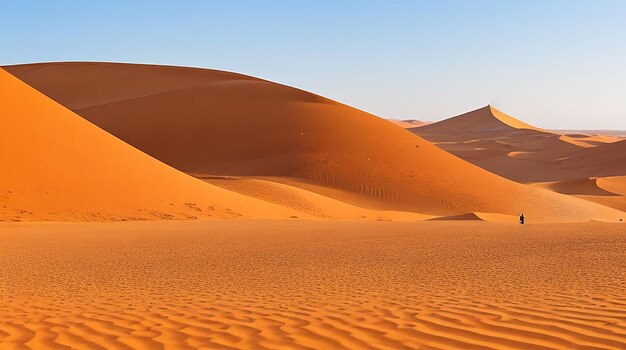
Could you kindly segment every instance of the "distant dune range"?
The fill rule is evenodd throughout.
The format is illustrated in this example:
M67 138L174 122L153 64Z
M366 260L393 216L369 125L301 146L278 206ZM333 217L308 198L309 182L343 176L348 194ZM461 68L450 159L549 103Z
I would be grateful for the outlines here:
M566 135L593 135L606 136L613 137L626 138L626 130L600 130L602 129L596 130L566 130L554 129L550 131Z
M492 106L488 106L451 118L420 127L407 129L415 134L425 138L440 147L472 163L492 172L516 181L527 182L574 180L590 177L626 175L626 140L617 137L580 134L571 134L565 135L545 130L529 125L501 112Z
M472 163L492 172L516 181L527 183L537 183L537 187L549 189L557 192L571 195L622 210L626 210L626 196L622 193L612 193L605 190L602 185L609 183L626 183L626 179L619 175L626 175L626 141L607 132L598 135L577 133L560 134L554 131L548 131L529 125L501 112L492 106L487 106L467 113L425 126L409 129L410 131L427 139L442 148Z
M289 185L282 190L315 192L349 204L379 210L396 210L450 216L477 212L515 215L522 211L536 221L578 221L599 220L616 221L624 213L588 201L507 180L464 161L436 147L429 142L375 116L328 99L294 88L234 73L191 68L107 63L48 63L5 67L8 71L91 122L140 150L180 170L253 198L268 199L262 192L268 188L261 180ZM561 140L556 153L580 146ZM535 142L545 142L542 130L528 129L541 135ZM528 128L528 124L507 120L520 128ZM284 206L285 198L275 198L271 202ZM617 142L612 147L622 147Z

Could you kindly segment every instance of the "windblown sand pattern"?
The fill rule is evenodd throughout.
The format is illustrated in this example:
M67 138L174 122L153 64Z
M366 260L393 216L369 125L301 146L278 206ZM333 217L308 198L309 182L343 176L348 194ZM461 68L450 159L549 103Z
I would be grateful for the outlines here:
M626 235L623 225L594 223L578 224L509 225L483 222L389 222L269 221L244 219L177 222L71 223L0 223L0 348L173 349L307 349L373 348L476 349L626 349Z

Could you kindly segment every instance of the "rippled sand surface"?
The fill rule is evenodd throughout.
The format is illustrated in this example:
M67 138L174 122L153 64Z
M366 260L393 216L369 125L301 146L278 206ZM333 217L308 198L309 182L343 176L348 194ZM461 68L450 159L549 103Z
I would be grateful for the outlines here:
M512 225L481 222L337 222L307 221L219 220L185 222L65 223L0 223L0 348L173 349L296 349L383 348L542 349L553 348L626 349L626 230L624 224L572 224Z

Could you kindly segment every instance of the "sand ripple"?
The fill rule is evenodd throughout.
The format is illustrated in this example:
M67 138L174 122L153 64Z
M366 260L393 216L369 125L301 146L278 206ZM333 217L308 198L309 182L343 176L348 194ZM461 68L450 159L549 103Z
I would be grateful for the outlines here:
M479 222L374 223L352 222L283 222L238 220L234 221L101 224L1 224L0 229L0 349L78 348L93 349L415 349L626 349L626 256L626 236L622 225L594 224L568 225L507 225Z

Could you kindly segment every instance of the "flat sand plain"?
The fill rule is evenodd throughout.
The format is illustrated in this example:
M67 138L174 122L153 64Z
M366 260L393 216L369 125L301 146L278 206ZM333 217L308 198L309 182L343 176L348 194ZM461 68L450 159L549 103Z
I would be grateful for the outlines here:
M626 349L626 226L600 223L520 225L459 221L417 222L312 221L298 220L240 220L163 221L108 223L0 223L0 349L54 348L117 349L252 349L429 348L496 349Z

